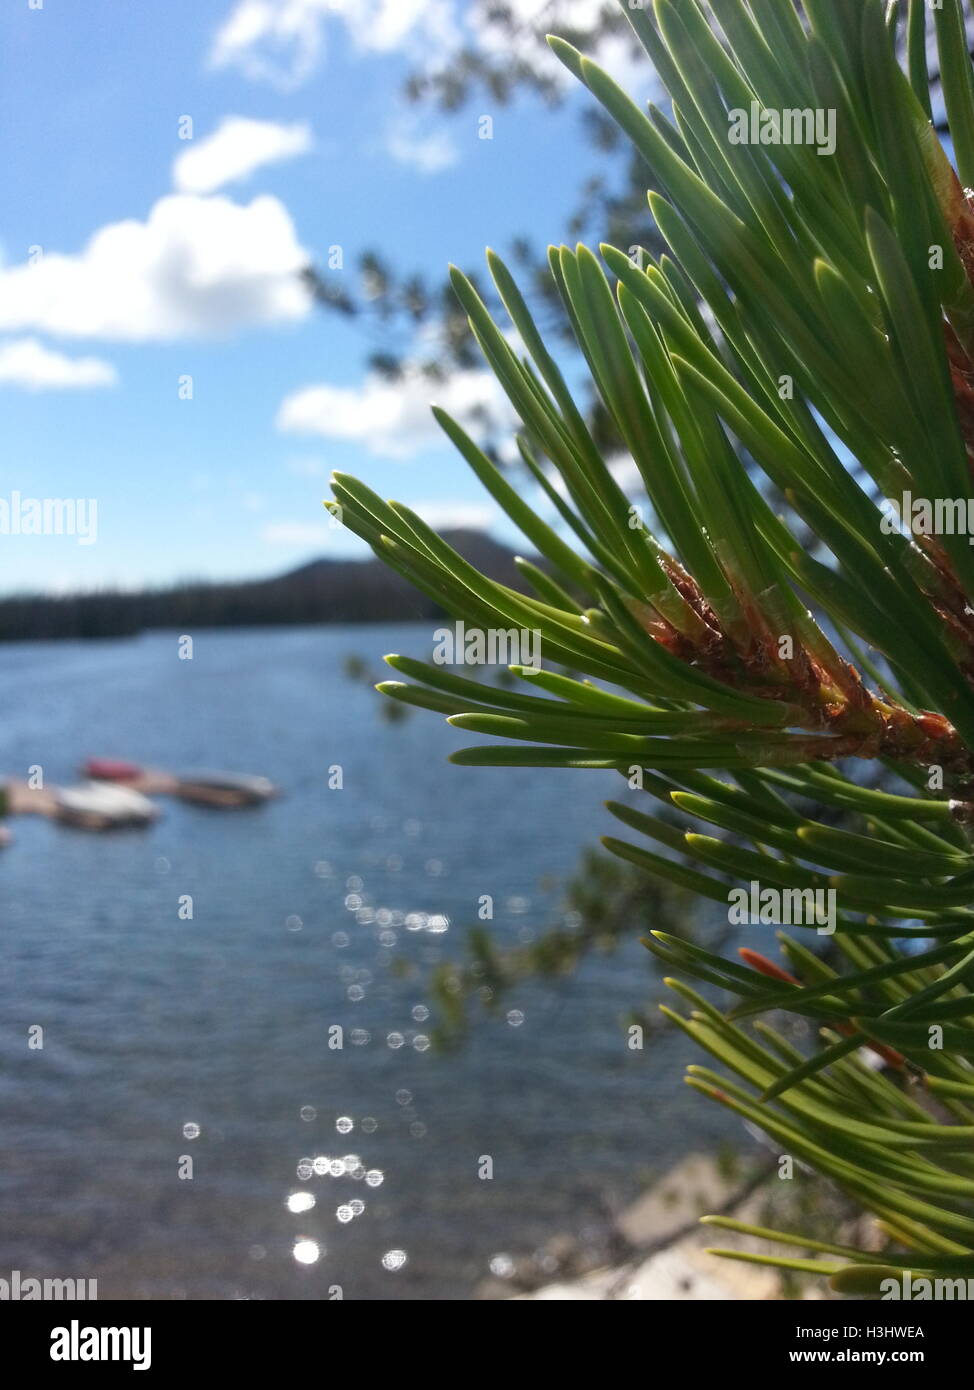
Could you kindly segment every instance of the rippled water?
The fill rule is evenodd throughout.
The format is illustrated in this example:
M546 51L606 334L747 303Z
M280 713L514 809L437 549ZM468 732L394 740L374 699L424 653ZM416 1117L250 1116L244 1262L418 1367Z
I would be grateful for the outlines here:
M619 786L614 774L456 769L444 760L461 737L432 714L387 724L369 687L342 674L343 658L360 654L378 677L382 651L429 652L429 629L370 627L198 633L192 662L177 660L175 633L109 643L5 646L0 653L0 770L16 776L41 763L48 781L65 781L84 755L124 756L175 770L217 766L269 774L286 794L261 810L223 815L170 802L154 828L99 837L22 819L0 861L3 929L0 1272L98 1278L100 1297L325 1298L338 1285L346 1298L466 1298L497 1254L527 1252L560 1232L579 1234L637 1189L640 1176L727 1132L723 1118L681 1084L682 1042L668 1037L639 1054L626 1050L621 1017L655 985L638 944L588 962L565 984L521 988L497 1021L480 1021L462 1053L445 1057L429 1049L423 972L446 955L458 954L482 893L494 895L496 937L508 943L555 920L561 883L610 819L599 803ZM28 1028L44 1027L44 1050L27 1050ZM343 789L329 790L329 767L342 765ZM179 899L192 895L193 920L179 919ZM493 1179L478 1177L483 1155L493 1159ZM344 1031L341 1051L328 1046L336 1024Z

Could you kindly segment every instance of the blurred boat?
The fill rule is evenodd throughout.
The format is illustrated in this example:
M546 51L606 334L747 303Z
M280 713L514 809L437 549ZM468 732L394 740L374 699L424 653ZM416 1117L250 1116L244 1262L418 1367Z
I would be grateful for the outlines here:
M172 795L190 803L224 808L238 808L258 805L277 795L277 788L265 777L242 773L207 771L178 774L144 768L137 764L115 759L89 758L82 767L85 775L102 783L114 784L149 795Z
M148 798L136 789L124 786L111 786L91 780L76 786L31 788L26 782L4 780L0 789L0 812L4 815L39 815L56 822L84 829L103 830L149 825L158 818L159 811ZM10 837L0 826L0 844Z
M146 796L131 787L110 785L93 780L75 787L53 789L53 795L56 806L55 819L64 823L94 829L107 829L149 825L158 817L159 811Z

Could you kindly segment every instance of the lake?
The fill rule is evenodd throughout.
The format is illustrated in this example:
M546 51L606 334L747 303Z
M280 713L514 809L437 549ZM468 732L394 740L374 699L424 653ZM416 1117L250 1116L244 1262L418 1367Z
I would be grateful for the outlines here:
M0 662L0 771L15 777L40 764L49 783L71 781L84 756L122 757L176 771L215 767L266 774L282 788L281 798L257 810L222 814L168 800L152 829L95 835L21 818L0 861L3 909L0 1275L97 1278L100 1298L285 1298L466 1299L499 1256L526 1254L560 1233L592 1237L650 1173L735 1131L721 1110L693 1097L681 1079L690 1048L668 1033L637 1053L626 1048L625 1011L664 991L638 942L587 960L568 981L519 987L496 1018L476 1015L468 1044L453 1054L431 1049L426 976L438 960L461 955L482 894L493 895L495 938L508 945L559 920L561 889L583 849L616 824L600 804L621 786L615 773L454 768L446 755L469 738L425 711L388 723L368 682L344 674L346 657L360 656L377 679L387 650L428 657L429 626L206 631L195 634L193 660L178 660L177 633L153 633L131 641L5 645ZM27 1048L28 1029L43 1027L43 1050Z

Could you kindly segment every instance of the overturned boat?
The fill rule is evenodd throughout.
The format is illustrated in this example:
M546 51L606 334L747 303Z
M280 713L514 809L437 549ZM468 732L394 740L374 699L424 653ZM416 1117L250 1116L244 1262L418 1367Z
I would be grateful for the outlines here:
M158 810L144 794L129 786L112 786L92 780L70 787L34 787L23 781L8 778L0 783L0 816L37 815L56 822L85 829L102 830L150 825L158 816ZM0 826L0 844L9 838Z
M115 786L93 780L79 786L53 789L52 794L55 805L54 819L63 823L94 829L109 829L148 825L157 819L159 812L152 802L139 791L127 786Z
M83 766L84 775L101 783L119 786L149 795L171 795L190 803L221 808L249 807L260 804L277 795L277 789L267 777L251 774L208 770L178 774L142 767L135 763L112 759L90 758Z

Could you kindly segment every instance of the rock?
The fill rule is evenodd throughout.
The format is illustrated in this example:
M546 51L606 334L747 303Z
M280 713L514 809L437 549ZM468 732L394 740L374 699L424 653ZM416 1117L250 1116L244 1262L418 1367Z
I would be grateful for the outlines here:
M788 1199L787 1184L757 1183L768 1168L729 1175L714 1158L696 1153L683 1161L621 1214L616 1223L617 1237L629 1244L630 1257L574 1278L562 1277L531 1292L516 1293L508 1286L508 1296L539 1301L757 1301L786 1297L827 1298L825 1284L806 1280L797 1292L783 1293L780 1274L774 1269L708 1255L706 1246L757 1252L768 1249L764 1240L699 1225L700 1215L723 1212L755 1225L766 1224L766 1204ZM573 1241L556 1245L568 1252Z
M634 1202L617 1218L616 1227L625 1240L636 1249L672 1240L681 1231L694 1225L702 1215L722 1210L743 1185L741 1176L729 1177L722 1175L714 1158L704 1154L692 1154L670 1171L663 1179Z

